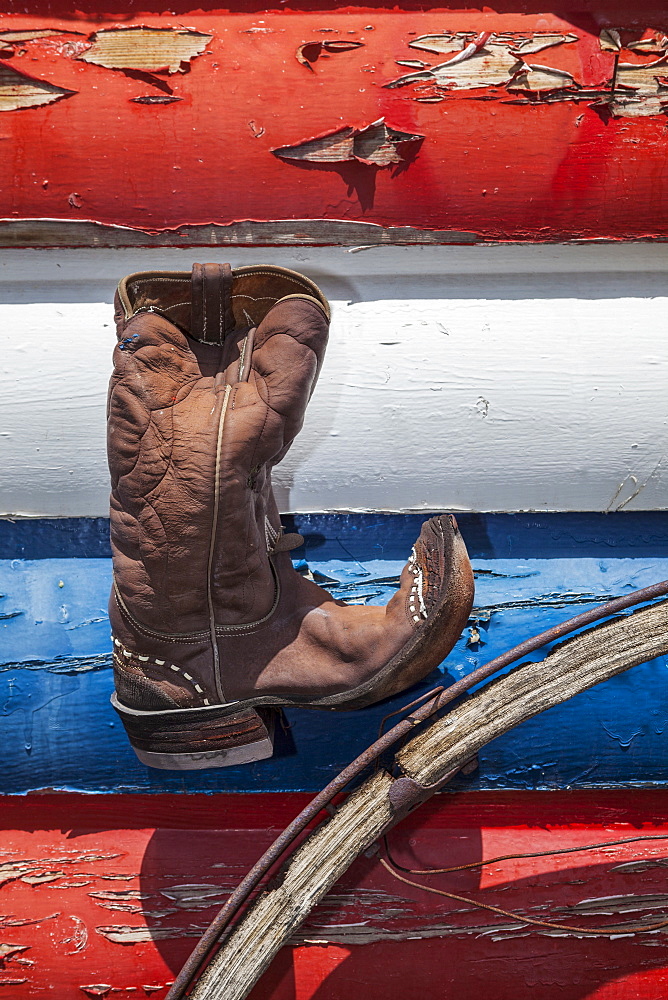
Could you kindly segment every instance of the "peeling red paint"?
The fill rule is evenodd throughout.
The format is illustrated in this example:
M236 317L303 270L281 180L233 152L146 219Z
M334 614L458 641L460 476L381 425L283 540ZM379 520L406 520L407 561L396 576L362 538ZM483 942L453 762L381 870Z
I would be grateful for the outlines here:
M420 1000L434 996L474 996L494 984L494 1000L528 997L540 981L540 1000L622 1000L664 996L668 988L668 963L661 935L634 934L634 927L657 921L668 906L665 884L668 844L664 793L621 790L616 792L546 793L469 793L437 796L389 836L392 854L401 865L418 869L473 864L472 868L417 880L541 919L622 926L626 935L592 941L544 928L530 929L467 905L451 903L395 882L371 857L360 860L318 907L252 993L254 1000L342 1000L353 982L368 1000ZM26 872L56 861L71 877L29 886L17 878L3 886L4 945L0 947L0 983L12 989L11 1000L34 1000L56 982L58 996L160 995L239 877L303 805L306 795L220 795L215 809L211 796L30 796L5 800L0 860ZM101 923L101 903L131 905L117 923ZM85 873L90 885L78 887L71 875ZM26 974L20 964L26 951L34 963ZM119 889L109 888L108 878L127 880Z
M47 14L42 9L3 16L0 38L6 57L0 73L18 74L40 92L31 106L5 103L0 174L0 219L80 219L82 211L69 197L76 192L91 222L163 233L185 226L291 219L321 219L468 234L480 240L620 239L668 236L668 215L655 209L668 195L665 168L666 65L668 28L661 8L591 5L575 15L566 3L538 15L524 3L497 11L422 9L419 4L337 8L319 0L300 10L298 0L290 0L289 11L189 9L135 16L134 7L98 16L88 1L82 15ZM272 150L299 146L306 137L334 133L345 125L356 130L383 118L401 133L426 137L407 171L379 171L372 190L365 165L349 159L346 171L303 170L295 183L294 161L272 155Z
M383 118L363 128L356 129L350 126L346 126L338 130L308 139L294 146L276 148L271 151L280 159L325 164L338 164L352 161L376 167L385 167L398 164L407 159L410 150L421 143L425 136L402 132L387 125Z

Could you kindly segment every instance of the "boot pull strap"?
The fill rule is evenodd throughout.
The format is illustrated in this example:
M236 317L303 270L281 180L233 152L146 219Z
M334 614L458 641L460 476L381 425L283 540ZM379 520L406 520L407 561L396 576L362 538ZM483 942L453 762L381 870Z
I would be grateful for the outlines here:
M192 265L191 292L191 337L205 343L223 345L226 336L235 326L232 306L232 270L229 264L200 264L196 263Z

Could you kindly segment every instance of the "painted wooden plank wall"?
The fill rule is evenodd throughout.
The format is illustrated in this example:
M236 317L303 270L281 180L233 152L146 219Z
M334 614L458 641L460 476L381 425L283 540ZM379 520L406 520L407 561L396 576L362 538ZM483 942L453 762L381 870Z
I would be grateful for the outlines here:
M335 307L330 343L323 371L299 438L275 475L279 506L285 511L448 509L466 511L665 509L668 483L665 392L668 346L663 330L667 301L668 252L662 245L629 247L421 247L371 248L355 254L343 248L241 249L230 252L154 250L16 251L0 258L0 327L3 392L0 397L0 510L3 514L106 516L108 503L104 411L114 336L111 303L116 280L125 273L148 268L188 268L201 253L238 264L273 262L303 271L320 283Z
M439 683L449 683L526 638L607 599L668 577L668 532L665 515L621 514L593 519L545 514L534 530L526 519L515 525L511 516L462 520L462 532L469 541L476 578L476 600L468 628L445 663L414 690L363 712L325 713L289 710L290 730L281 736L275 758L249 766L183 774L149 769L138 762L108 701L112 688L110 644L106 608L110 582L110 560L101 558L0 559L0 712L3 735L3 767L0 773L0 792L21 793L46 788L84 792L244 792L317 790L372 741L384 716ZM485 748L476 773L458 779L453 787L468 790L634 787L665 787L667 777L665 738L668 704L665 681L666 663L661 659L636 668L528 722ZM353 603L386 603L417 531L417 515L402 527L398 518L350 516L294 520L308 537L304 555L312 571L340 598ZM506 554L493 555L495 535ZM541 553L541 538L550 540Z
M250 223L250 237L259 243L272 238L265 222L287 221L290 241L339 242L348 224L371 223L383 226L386 239L435 239L443 242L667 237L665 158L665 8L659 3L553 0L548 8L521 0L474 12L448 3L427 8L415 1L398 8L381 2L343 8L325 0L294 0L278 5L238 0L229 9L180 3L168 13L161 4L121 2L111 7L92 2L77 14L62 2L40 3L10 3L0 26L0 107L5 154L0 167L0 215L8 221L2 236L7 245L89 241L97 226L103 243L131 242L181 227L205 241L221 235L207 227Z
M281 952L251 995L252 1000L341 1000L357 988L370 1000L401 996L408 1000L469 998L483 993L499 1000L659 1000L667 991L665 929L643 934L638 928L667 920L665 872L668 838L665 793L627 791L615 793L440 794L390 835L391 852L397 862L412 869L478 863L506 854L512 858L446 875L410 878L465 897L467 903L432 896L397 882L372 858L361 858L314 911L288 947ZM122 996L163 998L181 963L239 878L302 805L302 796L226 796L224 802L196 796L135 796L116 798L42 795L6 802L1 821L0 875L4 917L0 918L3 946L2 995L17 1000L56 996L61 1000ZM585 928L610 927L610 932L593 938L578 932L523 925L518 919L479 909L477 903L497 905L514 914Z

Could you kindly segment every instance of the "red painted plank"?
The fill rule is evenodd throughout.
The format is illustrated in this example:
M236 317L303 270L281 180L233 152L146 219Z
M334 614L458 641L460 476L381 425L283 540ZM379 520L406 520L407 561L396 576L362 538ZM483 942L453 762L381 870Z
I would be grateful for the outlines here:
M189 225L284 219L363 221L497 239L627 238L668 235L668 217L660 208L666 195L664 66L655 52L633 48L649 29L661 30L665 18L659 5L601 4L585 4L573 15L571 5L553 6L554 13L535 13L527 3L505 4L497 11L428 10L369 8L263 11L258 4L234 11L179 11L179 15L135 13L132 4L113 14L51 15L40 12L2 17L2 30L49 29L70 33L6 44L0 75L14 71L65 91L55 103L0 113L2 147L0 216L9 219L87 220L154 231ZM446 81L418 81L392 90L385 85L413 70L399 63L419 59L429 68L453 57L409 47L418 37L446 32L512 34L515 39L553 32L574 39L521 57L527 66L544 66L572 75L572 85L527 94L516 66L492 86L452 89ZM397 149L396 162L379 165L378 152L362 146L345 162L311 162L280 158L272 151L348 126L360 130L381 117L393 128L424 139ZM152 55L145 36L124 34L135 68L112 57L112 68L95 63L105 31L142 26L199 32L199 51L181 65L188 72L166 72ZM639 89L627 70L615 78L615 52L601 49L600 28L624 25L619 65L650 66ZM352 50L322 49L331 42L362 42ZM297 58L298 49L307 42L319 43L306 50L312 61Z
M461 794L440 796L391 835L392 854L409 868L453 866L509 854L540 853L541 857L512 859L441 876L408 876L468 898L541 919L582 926L627 925L623 936L593 938L528 926L463 903L447 900L398 883L373 859L361 859L316 910L291 948L282 953L253 993L253 1000L342 1000L356 987L369 1000L400 996L413 1000L427 996L466 997L485 989L495 1000L528 999L538 991L542 1000L625 1000L665 996L668 985L665 933L637 934L636 927L668 917L665 871L668 860L668 822L664 792L623 791L600 793ZM46 795L4 800L0 841L1 943L5 945L0 995L23 1000L49 994L64 998L92 995L162 996L197 936L243 873L275 835L264 824L284 825L303 803L304 796L102 796ZM661 838L613 845L615 840ZM603 849L582 849L592 844L611 845Z
M153 828L213 830L236 829L283 829L314 797L308 793L198 794L82 794L57 791L0 797L0 830L43 830L140 829ZM582 826L587 829L593 822L662 825L668 821L668 797L663 790L623 788L606 790L469 792L453 794L449 791L436 794L400 827L438 829L482 824L486 827L547 826L566 815L570 827Z

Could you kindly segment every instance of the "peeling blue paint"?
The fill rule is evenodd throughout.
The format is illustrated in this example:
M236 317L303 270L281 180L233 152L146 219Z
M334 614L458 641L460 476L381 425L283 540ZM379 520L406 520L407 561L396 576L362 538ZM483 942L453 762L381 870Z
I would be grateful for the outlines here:
M381 718L436 683L453 681L514 644L606 599L668 577L668 551L658 558L652 544L638 544L635 557L609 555L542 557L539 531L534 555L498 558L473 555L478 593L469 626L446 663L410 693L359 713L287 712L291 727L274 759L246 767L188 774L152 771L137 762L109 702L112 679L106 604L111 580L108 558L7 559L0 562L0 590L4 617L0 622L0 710L4 739L0 791L18 793L45 787L87 792L168 791L312 791L318 789L375 738ZM636 668L528 722L483 749L478 772L455 781L452 788L511 789L665 785L667 780L665 738L668 703L665 660L658 660ZM306 553L309 569L341 598L356 603L383 604L392 596L404 558L378 558L377 538L349 546L352 556L331 555L337 541L329 537ZM552 536L557 537L566 529L556 514ZM396 539L385 540L382 551L394 551ZM665 529L654 521L652 538ZM582 547L597 549L591 538ZM318 553L331 553L329 558L314 559Z

